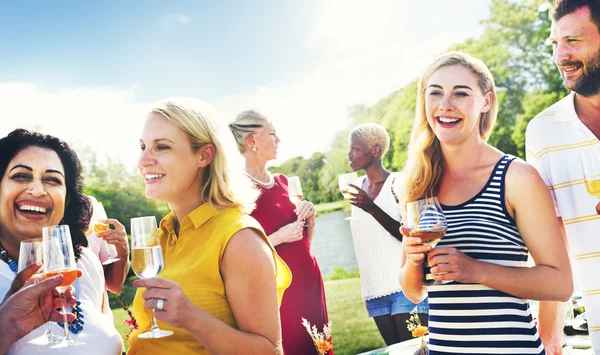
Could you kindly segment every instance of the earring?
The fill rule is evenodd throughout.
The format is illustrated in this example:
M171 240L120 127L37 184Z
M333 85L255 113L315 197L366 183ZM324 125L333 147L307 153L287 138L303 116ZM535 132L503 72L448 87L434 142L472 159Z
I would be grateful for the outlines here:
M257 149L256 144L252 149L252 151L257 151Z

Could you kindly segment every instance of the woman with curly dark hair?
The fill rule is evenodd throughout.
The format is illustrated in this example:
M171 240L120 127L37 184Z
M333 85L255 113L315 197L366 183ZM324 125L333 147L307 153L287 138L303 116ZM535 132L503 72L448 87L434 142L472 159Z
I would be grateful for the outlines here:
M10 286L17 270L17 264L21 240L41 238L41 231L44 226L63 224L69 225L78 268L83 274L74 284L76 292L75 297L81 302L75 309L78 318L68 326L75 339L86 344L71 348L53 349L46 346L43 353L53 353L120 354L122 350L122 339L112 323L112 316L108 307L104 307L104 291L105 281L102 267L95 255L88 250L86 235L91 213L90 202L83 192L82 170L80 162L76 154L67 143L55 137L18 128L0 140L0 297L11 291ZM29 354L38 351L40 346L27 343L45 332L43 326L30 333L12 346L6 354ZM58 335L62 333L59 325L52 323L49 328Z

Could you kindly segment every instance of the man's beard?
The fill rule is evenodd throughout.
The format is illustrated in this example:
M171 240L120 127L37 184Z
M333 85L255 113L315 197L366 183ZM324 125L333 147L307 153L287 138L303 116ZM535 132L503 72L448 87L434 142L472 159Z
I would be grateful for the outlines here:
M566 88L571 90L584 97L589 97L594 96L600 93L600 48L595 56L585 63L585 71L575 83L572 88L566 87ZM582 65L583 70L583 62L568 62L560 65L562 66L560 67L576 65Z

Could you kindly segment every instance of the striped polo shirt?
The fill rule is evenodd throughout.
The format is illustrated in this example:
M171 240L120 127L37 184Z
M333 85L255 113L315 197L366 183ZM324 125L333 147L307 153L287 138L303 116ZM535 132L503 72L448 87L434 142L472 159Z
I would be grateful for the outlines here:
M478 284L469 284L453 282L446 284L428 286L429 307L430 355L453 354L546 354L532 318L527 300ZM473 259L510 267L527 267L528 250L516 227L516 223L506 210L504 189L506 172L514 157L506 155L500 159L483 189L475 196L462 204L454 206L442 206L448 225L447 234L439 241L438 246L454 247Z
M529 123L526 133L526 149L527 161L535 166L550 191L554 201L557 216L561 217L566 230L570 246L571 257L577 288L581 289L583 295L593 347L596 354L600 353L600 278L598 274L600 267L600 216L596 212L595 207L600 200L590 195L586 189L580 155L583 150L600 152L600 144L597 138L578 118L574 105L575 94L572 93L542 112Z

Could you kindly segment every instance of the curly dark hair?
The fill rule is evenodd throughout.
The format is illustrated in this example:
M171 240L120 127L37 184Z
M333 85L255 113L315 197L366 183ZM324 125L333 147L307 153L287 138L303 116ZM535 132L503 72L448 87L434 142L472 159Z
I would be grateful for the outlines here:
M600 33L600 1L596 0L555 0L551 12L552 19L555 21L559 21L563 17L572 13L584 7L588 7L591 13L591 17L593 22L595 23L598 30Z
M88 242L85 233L89 226L91 215L91 204L89 199L83 192L83 184L82 169L80 161L75 152L71 149L67 143L54 136L44 134L23 129L16 129L0 140L0 179L3 178L9 163L20 151L29 147L38 147L52 150L57 154L61 161L65 170L66 198L66 203L64 211L64 216L61 224L69 225L76 259L80 259L81 247L88 247Z

